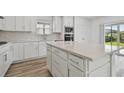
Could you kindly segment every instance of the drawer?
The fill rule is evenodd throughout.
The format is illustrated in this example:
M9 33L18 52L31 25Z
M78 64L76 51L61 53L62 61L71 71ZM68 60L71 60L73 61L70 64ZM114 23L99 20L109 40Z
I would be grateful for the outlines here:
M68 72L67 61L64 60L58 56L54 54L52 60L52 64L54 64L57 68L57 69L62 75L63 76L67 77L68 76Z
M89 62L89 72L90 72L96 69L105 64L110 62L110 56L108 55L105 56L100 58L92 62Z
M54 47L52 47L52 52L57 55L64 59L65 60L67 60L67 53L66 52Z
M83 77L84 76L84 72L83 72L76 67L72 66L74 65L69 65L69 77Z
M52 75L55 77L62 77L61 73L59 72L54 64L52 64Z
M84 64L83 59L76 56L70 54L69 57L69 63L72 64L82 70L84 70Z

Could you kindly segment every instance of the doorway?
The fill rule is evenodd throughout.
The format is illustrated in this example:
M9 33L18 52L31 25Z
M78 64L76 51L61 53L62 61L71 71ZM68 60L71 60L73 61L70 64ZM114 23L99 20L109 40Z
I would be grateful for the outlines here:
M122 54L124 55L124 49L119 50L117 49L122 48L124 48L124 23L120 23L116 24L110 24L104 25L104 43L106 51L111 52L115 50L118 50L117 52L118 54ZM122 56L115 55L115 75L120 77L124 77L124 56Z

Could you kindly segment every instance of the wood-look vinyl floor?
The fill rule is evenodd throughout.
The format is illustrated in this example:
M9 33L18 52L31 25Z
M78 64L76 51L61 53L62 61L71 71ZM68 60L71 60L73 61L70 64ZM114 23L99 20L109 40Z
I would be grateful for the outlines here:
M46 62L46 58L41 58L43 59L39 59L28 61L23 62L19 63L12 64L6 74L5 77L51 77L51 75L48 70L47 67Z

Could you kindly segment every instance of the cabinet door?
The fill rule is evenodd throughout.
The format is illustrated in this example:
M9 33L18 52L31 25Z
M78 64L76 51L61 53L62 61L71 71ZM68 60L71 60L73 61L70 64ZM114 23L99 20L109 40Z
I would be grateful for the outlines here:
M64 26L65 26L73 27L73 23L74 19L73 21L73 16L64 16Z
M110 77L110 63L109 63L105 65L104 66L97 69L93 72L89 74L91 75L88 76L93 77Z
M54 16L56 17L53 17L53 32L57 33L61 33L62 31L62 17L58 16Z
M16 31L24 31L25 29L25 20L24 22L25 18L24 16L16 16Z
M16 43L14 44L13 45L13 61L23 60L24 59L23 55L24 57L23 52L23 43Z
M3 30L3 19L0 19L0 30Z
M76 67L74 67L74 66L70 64L69 67L69 77L83 77L84 75L84 73Z
M50 50L47 50L47 66L49 71L51 72L52 70L52 54Z
M38 43L36 42L32 42L30 43L25 43L24 46L24 58L26 59L27 58L38 57Z
M0 55L0 77L4 76L3 75L2 72L3 74L3 57L1 53Z
M24 19L25 23L25 31L31 31L31 17L29 16L25 16L25 21Z
M39 56L43 57L47 55L47 48L45 47L47 47L45 42L39 42Z
M4 16L4 30L7 31L15 31L15 16Z

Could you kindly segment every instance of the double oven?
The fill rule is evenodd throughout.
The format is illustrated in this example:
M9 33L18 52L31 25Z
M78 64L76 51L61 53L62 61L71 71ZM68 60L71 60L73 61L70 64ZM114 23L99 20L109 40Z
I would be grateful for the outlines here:
M72 27L65 27L64 32L65 30L64 35L64 41L74 41L74 28Z

